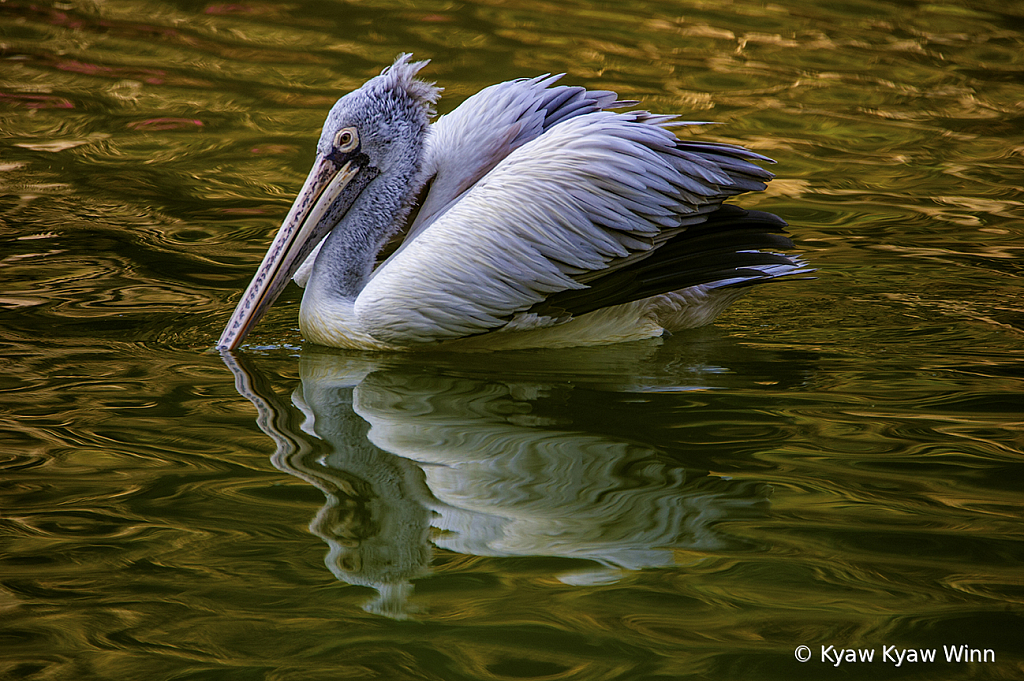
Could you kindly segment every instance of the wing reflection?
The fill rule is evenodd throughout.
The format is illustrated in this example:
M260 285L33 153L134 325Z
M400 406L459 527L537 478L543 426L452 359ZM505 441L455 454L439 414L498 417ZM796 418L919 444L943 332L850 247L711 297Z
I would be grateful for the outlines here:
M521 371L505 373L520 379L456 375L428 364L338 354L306 348L300 361L301 384L291 396L302 418L279 399L244 358L225 355L240 391L258 406L260 427L278 442L273 465L320 488L327 500L309 527L330 546L325 564L342 581L374 588L380 594L365 609L396 618L410 615L411 581L429 572L433 546L466 555L567 557L591 561L590 567L556 576L569 584L615 581L624 571L685 563L689 551L714 551L732 547L738 542L715 528L721 520L765 515L768 486L715 477L705 469L687 467L656 448L588 428L584 424L602 422L588 403L585 418L573 417L574 385L526 379Z

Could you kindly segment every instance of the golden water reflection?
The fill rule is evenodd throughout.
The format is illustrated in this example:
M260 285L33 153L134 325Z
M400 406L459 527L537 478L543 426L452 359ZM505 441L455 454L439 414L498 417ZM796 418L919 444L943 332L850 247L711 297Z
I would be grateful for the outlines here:
M3 348L0 603L0 678L589 679L900 677L1021 678L1021 453L1024 94L1024 8L1013 3L765 2L550 0L372 0L357 2L8 0L0 5L0 344ZM206 354L303 181L324 116L336 99L406 51L433 60L424 75L444 87L441 114L495 81L565 71L563 83L616 91L652 110L719 122L704 138L743 144L778 160L770 190L742 202L782 216L819 279L753 293L730 309L708 333L615 349L483 358L422 358L420 367L380 358L357 369L297 375L297 294L289 291L254 336L249 358L274 381L251 376L267 403L265 433L281 438L279 462L216 354ZM794 661L793 644L931 645L962 642L998 650L998 663L984 668L823 668ZM416 623L364 613L369 588L347 586L322 565L359 584L356 568L388 561L401 545L408 555L395 588L369 606ZM564 471L573 483L544 485L548 468ZM664 521L636 529L644 511ZM585 480L597 493L571 496Z

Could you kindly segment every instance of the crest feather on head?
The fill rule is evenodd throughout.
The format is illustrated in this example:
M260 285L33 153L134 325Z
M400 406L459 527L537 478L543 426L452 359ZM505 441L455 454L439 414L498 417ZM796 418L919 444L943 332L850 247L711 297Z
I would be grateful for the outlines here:
M380 82L380 85L390 90L403 90L416 102L423 105L429 115L435 114L434 105L439 98L442 90L433 83L429 83L415 78L418 72L428 64L429 60L410 62L412 55L408 53L403 53L398 55L393 64L385 68L375 80Z

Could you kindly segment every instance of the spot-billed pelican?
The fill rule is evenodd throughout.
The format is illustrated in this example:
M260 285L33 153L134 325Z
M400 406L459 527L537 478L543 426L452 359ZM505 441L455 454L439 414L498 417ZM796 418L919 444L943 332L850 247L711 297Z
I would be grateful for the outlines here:
M411 62L405 53L378 76L336 102L324 124L312 170L217 344L220 348L235 349L292 278L304 287L299 324L305 339L323 345L357 349L405 350L442 345L469 348L557 347L635 340L708 323L751 285L806 271L801 260L776 252L793 246L777 216L722 204L730 196L764 189L773 175L752 162L772 160L736 145L678 139L670 128L691 123L642 111L615 111L636 103L618 101L615 93L556 85L559 75L516 80L487 87L447 115L430 122L441 89L415 78L427 62Z

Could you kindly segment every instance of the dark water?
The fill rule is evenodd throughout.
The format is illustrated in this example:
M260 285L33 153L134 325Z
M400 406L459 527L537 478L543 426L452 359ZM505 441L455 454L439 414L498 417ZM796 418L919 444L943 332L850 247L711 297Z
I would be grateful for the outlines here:
M1011 3L844 3L380 2L368 3L36 2L0 2L0 679L1017 679L1024 676L1024 456L1024 309L1021 294L1024 235L1024 10ZM783 215L819 279L756 291L710 328L660 341L581 350L401 358L332 353L300 343L296 289L288 292L236 361L208 351L304 177L323 115L335 99L403 52L433 59L428 74L446 88L442 113L487 83L563 70L569 83L613 89L654 109L724 122L709 137L744 144L779 161L770 191L741 202ZM841 648L872 651L872 661L834 663Z

